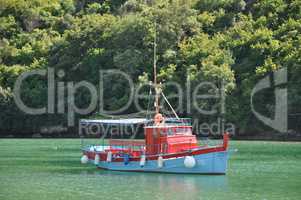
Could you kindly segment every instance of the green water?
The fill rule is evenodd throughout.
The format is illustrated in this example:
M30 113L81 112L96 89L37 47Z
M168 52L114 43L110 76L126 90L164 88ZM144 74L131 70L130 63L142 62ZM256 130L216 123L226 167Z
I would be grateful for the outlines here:
M182 175L166 174L113 172L98 170L93 167L79 164L80 156L79 145L80 141L75 139L61 140L26 139L22 140L12 139L0 139L0 200L23 200L28 199L32 200L83 199L115 200L119 199L138 200L159 200L167 199L184 200L188 199L195 200L248 200L296 200L301 199L301 143L259 142L231 141L231 148L237 148L238 152L232 154L229 163L229 169L226 176Z

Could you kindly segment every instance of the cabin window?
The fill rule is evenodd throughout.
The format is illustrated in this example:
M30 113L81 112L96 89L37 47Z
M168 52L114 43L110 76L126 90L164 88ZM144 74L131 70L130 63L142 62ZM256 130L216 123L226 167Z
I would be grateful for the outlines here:
M191 135L192 133L191 128L181 127L170 127L172 128L162 129L161 128L160 133L162 136L166 135L170 136L174 135L179 134Z
M175 134L182 134L191 135L192 133L190 128L184 128L180 127L182 128L177 128L175 132L177 133Z
M170 128L166 131L168 131L168 135L173 135L173 132L171 128Z

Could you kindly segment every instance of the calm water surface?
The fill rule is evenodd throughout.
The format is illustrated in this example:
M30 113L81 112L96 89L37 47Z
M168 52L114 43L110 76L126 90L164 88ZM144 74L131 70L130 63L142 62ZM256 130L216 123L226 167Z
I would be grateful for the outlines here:
M301 143L250 142L231 142L232 148L237 148L238 152L232 154L227 175L223 176L186 175L168 174L144 173L114 172L98 170L93 166L84 166L79 164L80 152L78 152L78 141L70 140L29 140L23 141L1 140L0 145L0 199L6 200L13 199L89 199L105 199L152 200L184 200L188 199L197 200L249 200L279 200L296 200L301 199ZM11 150L11 145L16 143L20 145Z

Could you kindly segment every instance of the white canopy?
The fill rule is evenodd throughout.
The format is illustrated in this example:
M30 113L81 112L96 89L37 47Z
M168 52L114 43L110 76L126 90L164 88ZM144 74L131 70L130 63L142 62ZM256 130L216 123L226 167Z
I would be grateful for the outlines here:
M85 124L102 124L115 125L119 125L136 124L141 124L149 122L149 120L144 118L132 118L130 119L82 119L81 118L80 123Z

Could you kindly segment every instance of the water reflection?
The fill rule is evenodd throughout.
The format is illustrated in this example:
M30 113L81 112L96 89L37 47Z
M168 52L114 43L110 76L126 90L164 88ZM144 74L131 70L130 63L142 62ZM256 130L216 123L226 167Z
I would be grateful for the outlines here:
M103 183L111 185L112 188L110 188L111 192L123 190L124 192L123 194L125 198L127 196L125 191L131 191L132 194L128 195L133 197L131 199L201 199L209 193L213 193L218 190L221 192L227 190L227 176L216 176L194 175L169 174L149 173L116 172L99 170L99 171L93 173L93 175ZM85 175L89 174L92 176L91 172L86 172ZM105 191L102 192L106 193Z

